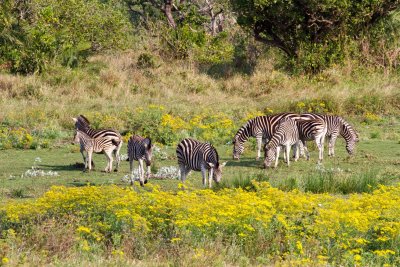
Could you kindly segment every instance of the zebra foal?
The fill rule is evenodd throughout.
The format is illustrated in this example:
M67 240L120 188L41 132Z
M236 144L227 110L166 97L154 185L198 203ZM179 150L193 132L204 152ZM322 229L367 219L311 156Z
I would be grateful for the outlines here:
M239 160L241 155L244 150L244 143L251 137L255 137L257 141L257 155L256 160L259 160L261 153L262 142L270 140L275 132L280 120L287 117L299 119L300 115L293 113L280 113L272 115L264 116L259 116L249 120L238 130L234 137L233 142L233 159Z
M133 162L134 160L138 161L139 165L139 181L141 186L147 183L148 178L151 173L151 169L152 151L154 146L152 143L150 138L145 138L135 135L130 137L128 141L128 159L130 163L130 172L131 186L134 182L133 177L134 168L133 167ZM144 178L144 171L143 162L145 162L147 169L146 178Z
M274 167L276 168L278 164L278 160L281 147L282 145L285 149L284 154L288 166L290 166L290 150L292 145L296 145L295 150L297 152L298 150L297 146L300 138L298 129L296 121L288 117L280 120L279 124L276 130L271 139L265 146L265 154L264 167L269 168L275 159L275 163ZM298 153L296 152L295 161L297 161L298 157Z
M321 163L323 159L324 142L327 129L326 123L322 120L318 119L312 119L308 120L297 120L296 122L298 129L299 134L299 138L304 148L306 155L307 160L309 160L309 152L306 143L306 141L314 140L319 150L319 158L318 162Z
M222 177L222 168L225 166L226 162L220 164L218 154L215 148L211 144L207 143L203 143L193 139L187 138L181 141L178 145L176 151L179 166L181 175L181 181L184 182L187 176L191 170L197 171L201 171L202 175L202 179L204 187L208 186L207 185L206 176L206 172L208 169L208 184L211 189L212 179L216 182L219 183Z
M111 172L113 159L112 154L115 154L117 149L122 141L111 139L104 137L93 138L88 135L84 132L76 129L74 137L74 142L80 144L80 149L82 154L84 158L85 165L85 169L88 169L90 172L92 168L91 164L92 162L92 153L103 153L106 155L108 162L104 172ZM85 151L88 157L85 157L84 153Z
M116 167L114 171L118 171L119 166L120 162L120 158L119 153L122 146L122 138L119 132L112 129L95 129L91 128L89 120L84 116L80 115L76 118L72 118L75 123L75 129L83 132L92 138L96 139L97 138L104 138L110 140L114 140L114 141L119 143L119 144L114 153L115 153L116 161ZM82 155L85 162L85 157L81 150Z
M319 119L324 121L326 125L327 129L326 135L328 138L328 155L333 157L335 153L334 148L336 140L339 135L345 139L347 152L351 155L354 153L355 146L359 139L357 131L346 121L342 117L333 115L326 115L314 113L305 113L301 114L300 118L305 120L312 119Z

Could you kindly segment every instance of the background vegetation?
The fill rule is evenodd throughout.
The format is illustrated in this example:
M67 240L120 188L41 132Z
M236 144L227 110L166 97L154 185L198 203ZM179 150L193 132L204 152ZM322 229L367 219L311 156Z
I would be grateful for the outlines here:
M0 2L0 192L0 265L35 264L64 264L66 258L73 265L167 264L204 266L209 263L243 265L268 264L313 265L399 265L399 225L397 213L399 171L400 113L399 37L400 31L399 1L284 1L226 1L114 0L98 1L7 0ZM214 143L224 161L228 160L222 183L211 191L202 191L200 174L191 174L184 194L175 179L150 180L160 188L149 187L140 193L124 188L129 166L123 161L120 173L104 174L99 171L105 164L103 156L95 157L96 172L82 173L79 148L70 144L73 133L72 117L81 114L87 116L95 128L113 128L119 130L126 140L132 133L150 136L158 147L152 172L171 170L176 166L175 145L181 138L189 136ZM247 120L256 116L288 111L341 114L359 131L361 139L354 157L347 157L342 140L337 145L337 158L325 160L322 166L301 160L287 169L282 162L276 170L265 172L255 160L254 139L247 142L244 156L240 162L231 161L233 135ZM214 200L216 217L225 219L204 228L204 218L191 218L192 226L177 223L188 207L172 205L178 200L187 201L187 196ZM230 222L222 213L228 197L238 202L257 196L266 206L258 212L271 214L262 226L258 217L247 216L245 227L236 216ZM338 235L327 236L325 231L316 231L318 222L337 229ZM375 202L380 204L381 217L363 216ZM296 215L286 208L288 198L303 206ZM189 205L194 213L205 208L195 201ZM152 211L148 205L137 205L138 199L157 204ZM110 197L116 202L103 214ZM70 206L63 206L58 197L69 201ZM278 194L280 198L265 200L270 194ZM51 189L51 185L63 185L68 187Z

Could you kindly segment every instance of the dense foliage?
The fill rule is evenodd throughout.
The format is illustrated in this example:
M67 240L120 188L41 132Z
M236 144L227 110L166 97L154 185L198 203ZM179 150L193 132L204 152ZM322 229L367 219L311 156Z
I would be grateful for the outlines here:
M353 45L358 46L357 42L352 44L363 32L368 30L381 19L389 16L390 12L400 7L400 1L394 0L348 1L349 0L333 1L328 0L302 1L293 0L287 1L277 0L256 0L252 1L242 0L232 0L233 8L238 14L238 23L253 33L256 39L268 45L281 49L289 58L298 60L306 69L317 70L327 67L333 63L341 62Z
M117 255L127 259L132 258L143 259L168 255L178 261L186 258L193 262L215 258L213 251L225 256L225 262L238 263L243 256L254 263L266 265L281 263L292 265L400 265L400 225L398 204L400 200L400 186L382 187L370 194L352 195L346 198L324 194L302 193L298 191L286 192L273 188L267 183L253 183L254 193L239 189L226 189L216 192L209 190L184 190L177 193L160 191L155 186L149 191L137 191L113 186L72 188L54 187L38 200L19 203L10 203L0 206L0 256L15 263L23 261L29 265L30 257L14 259L13 250L46 253L56 258L63 258L74 253L105 255ZM238 254L231 258L227 257L236 248Z
M48 64L57 61L69 66L75 66L93 52L102 50L126 47L130 31L129 21L122 8L115 6L112 2L106 3L96 0L85 1L81 0L75 1L36 0L26 1L7 0L1 2L0 17L0 56L1 64L15 72L26 73L39 72L44 70Z

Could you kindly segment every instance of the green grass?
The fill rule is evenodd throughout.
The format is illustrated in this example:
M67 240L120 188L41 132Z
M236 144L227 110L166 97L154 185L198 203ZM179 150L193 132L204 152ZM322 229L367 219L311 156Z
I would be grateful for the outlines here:
M255 151L251 148L250 141L240 162L231 159L232 145L216 146L222 161L229 161L223 171L223 181L214 188L235 187L242 187L252 191L251 180L269 181L272 186L285 190L296 189L318 193L324 192L346 194L353 192L369 192L381 184L391 184L400 181L399 158L400 145L397 140L382 140L376 139L362 140L358 143L356 155L350 158L346 153L343 140L339 139L336 145L336 157L330 158L326 154L322 165L317 165L317 151L311 151L311 160L307 161L302 158L297 162L293 162L289 168L281 159L277 168L266 170L262 168L264 162L255 160ZM38 197L48 190L52 185L83 186L90 184L94 185L115 184L122 186L129 186L120 179L129 172L129 163L122 160L119 173L106 173L102 172L106 164L104 155L95 155L94 160L96 164L95 170L89 173L82 170L82 158L76 145L66 143L57 148L33 150L19 150L13 149L1 151L2 161L0 167L0 200L4 201L10 198L16 198L20 199ZM155 160L154 164L159 168L163 166L177 166L174 147L167 147L163 148L168 154L168 160ZM54 171L60 176L26 177L21 176L35 165L44 172ZM151 179L150 183L157 184L164 190L177 190L179 181L175 179L169 180L163 180ZM202 188L201 176L200 172L193 172L188 176L187 185L196 188ZM123 145L122 154L126 153L126 145Z

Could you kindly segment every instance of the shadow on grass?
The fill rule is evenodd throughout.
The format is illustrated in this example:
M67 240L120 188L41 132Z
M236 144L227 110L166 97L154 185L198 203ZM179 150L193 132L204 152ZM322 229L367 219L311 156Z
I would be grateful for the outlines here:
M89 186L97 186L101 184L99 183L92 182L88 180L82 181L78 180L74 180L74 181L67 183L67 185L72 186L78 187Z
M236 160L232 160L232 159L227 162L227 166L234 167L248 167L263 168L263 161L261 160L257 161L254 159L253 158L251 159L243 158L245 159Z
M55 165L39 164L38 166L39 168L44 170L59 171L72 171L79 170L84 171L84 165L85 164L76 162L76 163L68 165ZM95 170L94 168L91 169Z

